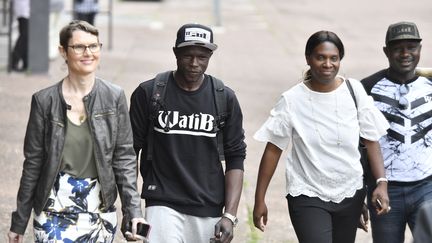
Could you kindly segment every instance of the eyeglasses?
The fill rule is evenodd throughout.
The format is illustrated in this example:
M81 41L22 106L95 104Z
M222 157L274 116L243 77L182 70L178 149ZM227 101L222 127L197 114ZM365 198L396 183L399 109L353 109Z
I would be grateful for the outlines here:
M67 46L73 49L74 53L80 55L84 53L87 49L87 48L89 49L91 53L95 53L99 52L102 46L102 43L92 43L94 44L86 45L80 44Z
M403 85L400 85L399 90L400 95L399 100L399 108L403 110L407 109L409 105L409 103L408 99L404 96L407 95L409 91L409 87L405 84L401 84Z

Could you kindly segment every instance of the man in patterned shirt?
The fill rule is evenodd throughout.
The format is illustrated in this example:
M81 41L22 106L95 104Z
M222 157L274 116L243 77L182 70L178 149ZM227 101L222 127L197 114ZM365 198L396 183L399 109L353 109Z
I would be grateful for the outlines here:
M407 222L412 232L415 226L415 219L420 207L425 201L432 201L432 79L416 75L415 70L420 58L421 48L421 39L416 24L409 22L399 22L389 26L386 34L384 52L389 62L389 67L361 80L367 92L375 99L375 104L382 112L390 123L390 128L387 134L380 139L381 146L388 183L388 192L392 209L387 215L377 216L375 210L370 208L373 242L378 243L403 243L406 226Z

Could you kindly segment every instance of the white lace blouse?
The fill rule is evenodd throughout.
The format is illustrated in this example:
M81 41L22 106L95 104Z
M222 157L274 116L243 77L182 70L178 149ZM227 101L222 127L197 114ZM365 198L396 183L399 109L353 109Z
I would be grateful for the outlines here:
M335 90L324 93L312 91L303 83L299 83L284 93L276 105L271 111L270 116L260 129L255 133L254 138L259 141L272 143L281 149L289 148L286 164L286 175L287 193L293 196L304 195L311 197L317 197L324 201L340 202L345 198L352 197L358 189L363 187L363 175L358 148L359 135L368 140L377 141L385 134L389 125L382 113L374 106L372 97L368 96L359 81L350 79L358 105L358 112L345 81Z

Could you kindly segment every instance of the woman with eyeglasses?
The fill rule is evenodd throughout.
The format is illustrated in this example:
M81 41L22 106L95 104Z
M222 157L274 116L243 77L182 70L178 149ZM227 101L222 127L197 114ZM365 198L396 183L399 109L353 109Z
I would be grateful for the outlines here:
M368 97L360 82L353 79L347 79L338 75L341 60L344 56L344 46L337 35L329 31L319 31L310 36L306 44L305 57L309 68L302 82L283 93L267 120L255 134L253 138L267 143L260 164L257 182L253 215L254 225L263 232L269 218L265 198L267 189L283 150L289 148L286 163L287 198L290 218L298 239L300 243L354 243L364 199L366 194L363 182L363 172L358 148L360 135L367 148L373 174L377 180L378 185L373 194L373 201L379 214L385 214L390 210L382 158L377 140L387 132L388 124L384 117L374 105L372 98ZM353 91L352 97L349 86Z
M114 205L118 190L122 203L123 221L130 222L132 234L126 236L131 240L135 240L137 223L145 223L142 214L140 200L136 183L136 157L132 144L132 134L125 94L121 88L97 77L95 73L100 61L101 49L97 29L85 21L72 21L61 30L59 50L68 67L68 74L59 83L35 93L32 98L30 114L24 144L24 165L17 200L17 209L12 214L12 222L8 236L9 242L21 242L33 209L34 242L113 242L117 226L116 209Z

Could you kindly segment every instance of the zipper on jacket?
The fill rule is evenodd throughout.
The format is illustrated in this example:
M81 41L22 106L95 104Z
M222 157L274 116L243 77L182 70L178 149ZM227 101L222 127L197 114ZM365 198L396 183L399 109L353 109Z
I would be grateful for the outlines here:
M88 97L84 97L84 106L87 117L87 122L89 122L89 127L91 131L94 148L95 148L97 147L95 142L95 138L94 136L95 132L91 120L91 116L88 115L87 102L86 104L87 98ZM102 182L100 188L102 195L101 199L102 201L102 206L99 210L103 211L107 208L106 201L106 193L102 184ZM100 172L99 163L99 156L98 158L96 149L94 149L93 154L94 152L96 167L98 175L98 180L100 184L100 182L99 178L101 174ZM115 113L112 111L96 114L93 116L96 118Z
M60 152L61 152L60 155L59 159L61 158L61 154L63 154L64 144L65 136L67 128L67 124L62 123L57 121L52 120L51 122L58 125L63 128L64 128L63 145ZM56 179L54 179L50 185L49 190L49 192L43 204L41 212L44 209L46 204L49 199L49 196L52 189L54 185ZM57 178L58 175L60 170L61 165L61 161L60 160L56 169L55 177L53 178ZM66 115L66 110L64 110L64 111ZM66 118L67 120L67 117Z
M64 116L63 117L63 121L67 121L67 109L65 106L67 105L64 100L64 98L62 92L62 85L63 81L62 80L59 84L58 89L59 93L64 104L63 108L63 112ZM64 144L65 136L67 128L67 122L66 124L55 120L51 120L52 123L56 124L61 127L64 128L63 137L63 145L60 152L60 156L59 159L61 159L61 154L63 154ZM54 185L55 181L55 179L54 179L51 184L49 188L49 192L46 198L43 203L41 211L43 211L44 208L49 198L50 193ZM55 177L56 179L58 175L60 170L61 165L61 161L59 161L56 171Z
M65 127L66 126L62 123L57 121L52 120L51 122L61 127Z
M97 118L109 115L114 115L115 114L114 111L107 111L107 112L95 114L94 117Z

